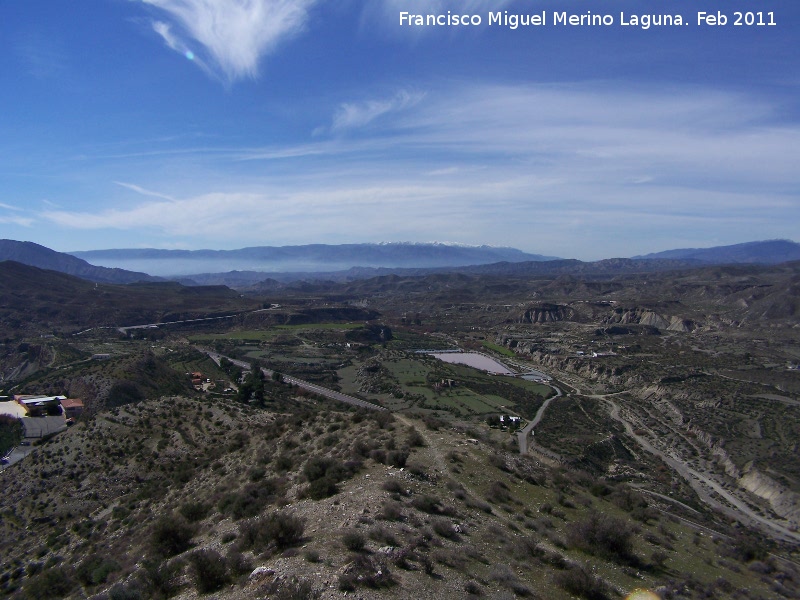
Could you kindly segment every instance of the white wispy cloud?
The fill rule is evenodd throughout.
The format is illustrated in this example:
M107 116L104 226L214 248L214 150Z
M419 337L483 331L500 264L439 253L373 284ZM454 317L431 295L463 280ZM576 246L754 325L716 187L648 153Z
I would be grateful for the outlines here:
M359 102L349 103L342 103L335 112L329 131L337 133L347 130L361 128L386 115L407 109L417 104L424 98L424 94L420 92L413 92L402 90L387 98L377 99L371 99ZM325 128L318 128L315 133L322 133Z
M175 200L173 197L157 192L149 190L137 185L123 182L115 181L114 183L117 185L135 192L141 195L159 198L174 202Z
M0 210L5 210L10 212L12 214L0 214L0 223L25 227L30 227L34 224L35 220L29 216L23 214L27 212L25 209L6 203L0 202Z
M302 31L306 24L309 10L318 0L139 0L161 10L170 21L155 20L152 27L170 48L193 59L199 66L229 82L244 78L257 77L260 60L273 51L283 41Z
M35 220L31 218L14 215L9 216L7 215L0 215L0 223L7 224L15 225L25 227L31 227L35 222Z
M234 161L203 153L183 162L180 156L152 158L176 179L164 179L164 189L187 191L169 196L156 190L160 184L118 184L146 197L132 204L129 197L109 198L110 209L82 210L49 209L36 217L67 229L147 231L164 239L201 240L228 240L228 246L310 242L453 239L460 242L506 244L554 255L595 258L614 254L624 256L668 246L678 231L685 241L713 235L725 242L793 236L790 226L800 220L800 208L793 194L799 183L794 157L800 142L800 126L777 122L778 107L752 96L694 88L623 91L606 84L554 85L498 85L473 82L462 87L432 88L408 110L397 110L409 101L392 97L373 106L368 102L354 103L355 109L342 112L341 127L361 127L362 136L335 136L315 142L267 148L242 148Z

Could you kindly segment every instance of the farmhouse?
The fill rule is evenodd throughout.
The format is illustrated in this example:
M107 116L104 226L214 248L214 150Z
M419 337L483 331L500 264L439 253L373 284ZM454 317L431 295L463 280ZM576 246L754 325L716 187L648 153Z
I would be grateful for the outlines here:
M65 415L66 419L74 419L80 417L84 409L83 401L79 399L63 399L60 403Z
M48 396L26 395L15 395L14 400L24 408L28 417L48 416L58 416L62 414L61 401L68 399L64 396Z

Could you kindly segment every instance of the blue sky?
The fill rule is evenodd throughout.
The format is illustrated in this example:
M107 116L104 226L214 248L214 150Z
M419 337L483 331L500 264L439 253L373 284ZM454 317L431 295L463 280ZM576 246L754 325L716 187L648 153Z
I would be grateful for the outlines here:
M626 256L678 247L708 246L774 238L797 238L800 209L800 2L785 0L734 3L727 0L153 0L0 1L0 237L33 241L61 251L132 247L232 249L244 246L395 241L436 241L513 246L530 252L584 259ZM400 27L398 13L448 13L481 15L483 25L470 27ZM511 29L488 25L488 12L502 10L517 14L547 13L549 25ZM620 25L620 14L681 14L689 26L647 28ZM611 14L616 24L606 27L552 26L552 12ZM737 5L773 13L777 26L733 26ZM697 11L719 12L729 15L727 26L697 26Z

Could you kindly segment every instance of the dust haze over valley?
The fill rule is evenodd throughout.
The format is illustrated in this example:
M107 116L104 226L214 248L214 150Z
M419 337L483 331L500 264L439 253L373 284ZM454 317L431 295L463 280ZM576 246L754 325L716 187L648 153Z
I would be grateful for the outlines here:
M227 286L187 285L139 274L139 283L107 283L112 275L128 282L137 274L87 267L83 261L38 246L7 242L3 248L16 259L0 262L1 394L81 399L84 411L66 426L64 409L2 422L2 537L0 589L8 597L129 598L338 598L353 593L366 598L449 597L620 598L645 589L662 598L791 598L800 592L800 478L797 441L800 430L799 262L780 262L792 242L745 244L753 260L726 248L714 252L740 263L715 264L681 256L598 261L527 261L453 266L329 278L320 273ZM56 434L33 426L43 419L63 420ZM83 274L87 280L19 260ZM9 398L0 408L22 405Z

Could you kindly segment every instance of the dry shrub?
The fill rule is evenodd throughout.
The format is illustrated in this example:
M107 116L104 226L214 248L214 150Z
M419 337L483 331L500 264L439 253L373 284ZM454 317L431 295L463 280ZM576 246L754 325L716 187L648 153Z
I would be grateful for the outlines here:
M306 521L289 512L276 512L266 516L253 519L244 522L239 526L238 550L248 550L261 551L271 546L282 550L290 547L300 542L303 536Z
M488 492L486 498L490 502L504 504L510 502L512 499L508 486L504 483L500 481L496 481L491 484Z
M567 569L557 573L553 576L554 582L557 586L571 594L587 600L608 600L610 596L610 591L609 587L604 580L590 572L585 567L578 565L572 565Z
M342 535L342 544L349 550L355 552L359 552L363 551L366 545L366 538L361 532L355 531L348 531Z
M156 555L167 557L173 556L179 554L188 550L191 545L191 541L195 533L194 527L187 523L183 518L178 515L164 516L157 520L152 529L150 542L151 548Z
M295 577L291 577L290 579L280 578L264 586L259 589L259 595L263 594L273 600L316 600L321 597L322 591L314 588L309 581Z
M386 588L395 585L396 583L387 565L383 559L361 554L356 556L352 563L348 565L340 575L338 581L339 589L343 591L352 591L361 586L376 589Z
M434 518L431 523L431 527L436 534L446 539L453 540L458 540L459 538L458 534L454 526L449 520L442 518Z
M196 588L201 594L209 593L220 589L231 582L231 577L226 559L218 552L212 549L203 549L192 552L189 556L189 562L194 579Z
M634 530L626 521L596 512L592 512L584 520L570 524L566 529L566 541L570 547L580 549L588 553L598 555L622 563L632 563L636 561L633 551L633 538Z

